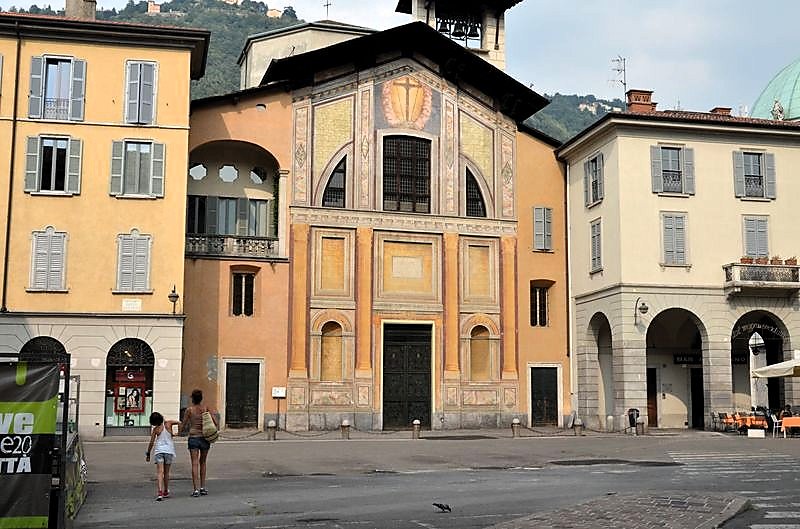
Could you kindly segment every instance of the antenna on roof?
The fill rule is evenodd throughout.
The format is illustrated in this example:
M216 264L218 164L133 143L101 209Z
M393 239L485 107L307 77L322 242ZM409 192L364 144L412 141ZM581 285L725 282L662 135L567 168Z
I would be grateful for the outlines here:
M326 20L329 19L329 9L332 4L333 3L329 0L325 0L327 1L322 5L326 8Z
M626 58L619 55L616 58L610 59L613 64L612 71L616 73L616 78L608 81L613 84L621 84L623 88L623 94L622 101L626 100L627 89L626 66Z

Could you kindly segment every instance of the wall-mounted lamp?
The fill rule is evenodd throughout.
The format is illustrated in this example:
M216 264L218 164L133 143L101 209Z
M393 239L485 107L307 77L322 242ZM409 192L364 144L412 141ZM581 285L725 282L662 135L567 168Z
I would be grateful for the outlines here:
M649 306L647 305L645 301L641 300L641 297L637 297L634 308L634 322L636 322L638 317L638 313L643 315L647 314L649 310Z
M175 285L174 284L171 291L168 295L168 300L172 303L173 307L172 313L176 315L176 304L179 299L179 294L177 293Z

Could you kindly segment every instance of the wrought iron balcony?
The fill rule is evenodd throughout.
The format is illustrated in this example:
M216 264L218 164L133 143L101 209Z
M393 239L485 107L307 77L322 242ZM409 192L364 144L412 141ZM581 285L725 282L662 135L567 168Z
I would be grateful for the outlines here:
M751 291L772 291L776 293L792 294L800 290L800 266L792 265L750 264L731 263L723 266L725 274L725 290L729 295Z
M232 235L197 234L186 234L185 256L196 257L224 257L271 258L278 257L278 239L273 237L240 236Z
M70 100L62 98L46 98L44 101L44 107L43 116L45 119L64 120L69 120L69 108Z

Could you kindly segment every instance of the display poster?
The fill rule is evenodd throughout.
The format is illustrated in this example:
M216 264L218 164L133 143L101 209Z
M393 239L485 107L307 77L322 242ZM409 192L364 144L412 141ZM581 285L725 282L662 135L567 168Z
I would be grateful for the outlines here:
M56 441L56 427L60 368L55 364L20 363L0 363L0 527L29 528L48 528L50 500L51 476L53 468L53 451Z

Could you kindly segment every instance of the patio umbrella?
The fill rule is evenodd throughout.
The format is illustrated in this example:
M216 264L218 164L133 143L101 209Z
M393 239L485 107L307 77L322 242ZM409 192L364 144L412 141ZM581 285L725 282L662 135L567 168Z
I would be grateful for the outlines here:
M752 370L752 378L758 378L785 377L800 377L800 358L796 358L790 360L758 368Z

